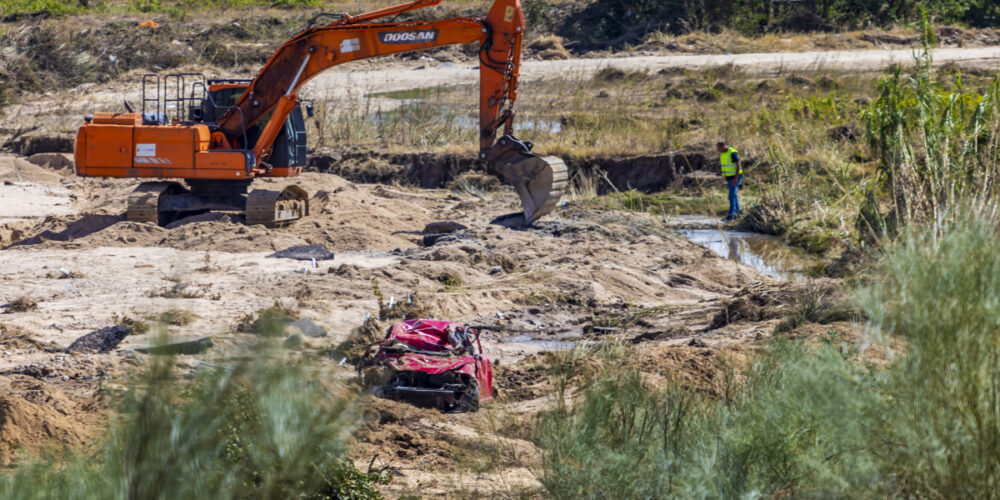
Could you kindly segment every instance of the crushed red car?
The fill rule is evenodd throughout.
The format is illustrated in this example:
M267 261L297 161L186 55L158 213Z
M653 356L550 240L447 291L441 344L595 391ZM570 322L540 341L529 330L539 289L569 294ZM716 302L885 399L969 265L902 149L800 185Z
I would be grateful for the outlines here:
M445 412L476 411L480 404L493 400L493 374L491 361L483 353L478 330L459 323L424 319L415 319L393 324L384 340L371 344L362 362L361 368L375 388L375 394L380 397L408 402L420 406L433 407ZM370 376L378 372L375 379Z

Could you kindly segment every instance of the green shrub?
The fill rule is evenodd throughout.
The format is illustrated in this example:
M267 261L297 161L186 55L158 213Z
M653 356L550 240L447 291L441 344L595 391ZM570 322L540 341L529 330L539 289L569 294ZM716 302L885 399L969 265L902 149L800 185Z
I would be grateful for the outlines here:
M806 341L777 341L759 356L744 375L745 382L727 384L724 398L714 399L673 384L658 392L646 385L638 375L627 370L583 387L581 403L573 407L563 404L541 416L535 439L545 451L539 478L549 494L557 498L595 497L636 498L754 498L772 496L831 498L995 498L1000 487L1000 327L1000 242L994 208L980 215L968 208L927 228L912 227L884 255L860 297L870 335L882 351L868 358L831 334L812 347Z
M662 391L651 390L633 371L598 382L585 391L583 404L571 411L563 406L541 417L537 439L546 452L540 479L549 494L561 498L661 498L665 497L734 498L776 494L782 491L793 492L793 496L828 496L844 490L853 481L863 481L873 474L867 454L855 452L864 449L862 409L869 398L857 384L858 370L845 361L838 350L829 346L809 352L801 344L785 343L775 345L752 366L746 383L724 400L712 400L677 385Z
M862 302L876 332L905 341L904 354L886 375L886 392L893 402L873 418L878 425L872 442L885 470L882 476L895 482L893 496L933 496L941 491L954 498L983 498L997 495L1000 478L1000 374L1000 246L996 220L984 216L962 215L954 220L901 237L897 248L886 256L877 277Z
M130 385L119 414L113 421L107 437L93 453L81 453L27 463L0 478L0 497L12 499L31 498L248 498L367 499L380 497L374 487L385 480L384 476L360 473L345 456L345 441L359 415L352 396L333 397L308 367L272 358L274 353L257 351L248 360L229 369L212 368L199 372L193 381L185 381L172 373L174 362L170 359L158 359Z

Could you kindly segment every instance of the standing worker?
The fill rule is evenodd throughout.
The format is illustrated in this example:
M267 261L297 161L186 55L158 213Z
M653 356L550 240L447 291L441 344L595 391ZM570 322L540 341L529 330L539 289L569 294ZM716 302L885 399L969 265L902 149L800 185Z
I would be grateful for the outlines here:
M720 154L721 173L727 185L729 202L729 209L727 217L723 220L730 221L735 219L737 215L741 214L738 197L738 191L742 180L743 174L739 152L736 148L730 147L723 141L717 142L717 150Z

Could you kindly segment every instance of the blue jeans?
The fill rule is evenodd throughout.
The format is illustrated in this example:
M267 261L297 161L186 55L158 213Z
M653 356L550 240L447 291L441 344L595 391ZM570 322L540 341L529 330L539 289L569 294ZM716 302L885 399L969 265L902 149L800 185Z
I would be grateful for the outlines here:
M726 181L728 190L729 208L728 217L734 217L741 212L738 196L738 190L742 180L743 175L739 174L733 178L734 176L723 177Z

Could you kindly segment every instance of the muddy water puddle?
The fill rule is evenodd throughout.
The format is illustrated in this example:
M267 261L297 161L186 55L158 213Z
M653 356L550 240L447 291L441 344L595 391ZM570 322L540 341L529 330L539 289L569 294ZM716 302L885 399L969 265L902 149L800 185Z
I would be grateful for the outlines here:
M801 249L789 246L777 237L748 232L720 229L675 229L682 237L707 248L721 256L753 267L762 273L776 279L784 281L794 281L804 279L807 275L807 270L816 264L817 260Z

